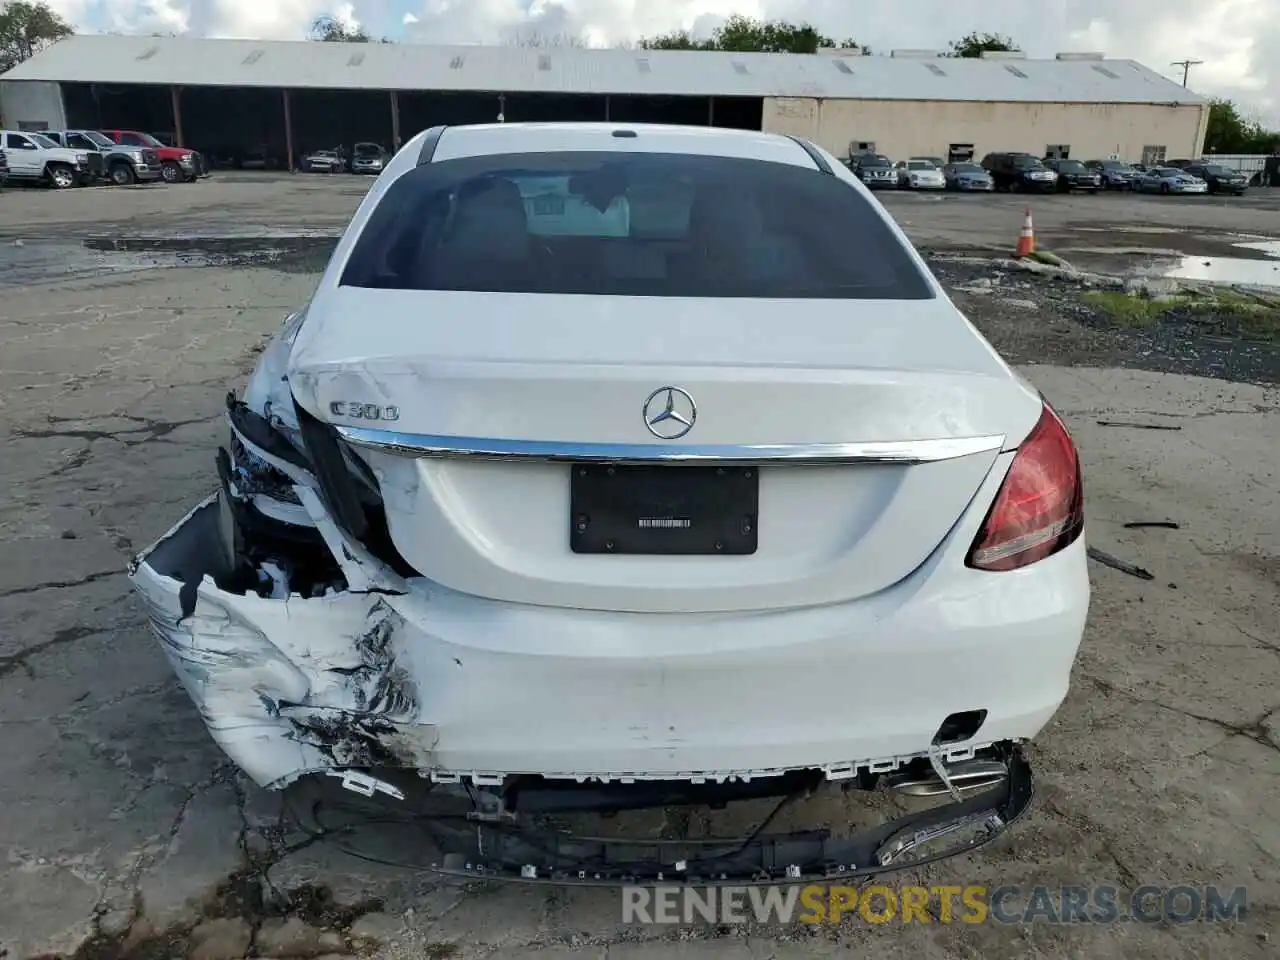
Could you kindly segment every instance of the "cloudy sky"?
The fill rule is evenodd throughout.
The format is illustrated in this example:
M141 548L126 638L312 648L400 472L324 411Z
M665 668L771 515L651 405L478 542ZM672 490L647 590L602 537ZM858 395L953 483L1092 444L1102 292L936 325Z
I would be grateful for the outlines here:
M909 4L854 3L849 0L48 0L81 31L186 33L214 37L300 39L316 16L333 15L391 39L443 43L495 42L530 33L583 36L600 45L683 28L706 34L729 13L810 22L834 38L852 37L878 51L894 48L939 48L974 29L1009 34L1032 56L1049 56L1064 50L1104 51L1109 57L1134 59L1181 79L1171 61L1188 58L1205 61L1193 69L1191 85L1198 92L1235 98L1245 112L1280 127L1280 23L1277 0L1016 0L910 0Z

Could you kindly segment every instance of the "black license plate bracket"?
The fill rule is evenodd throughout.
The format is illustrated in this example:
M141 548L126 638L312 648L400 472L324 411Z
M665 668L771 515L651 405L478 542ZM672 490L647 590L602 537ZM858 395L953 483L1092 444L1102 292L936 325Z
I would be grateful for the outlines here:
M650 555L748 555L756 553L758 538L759 487L758 468L751 466L574 464L571 468L570 495L570 547L575 554Z

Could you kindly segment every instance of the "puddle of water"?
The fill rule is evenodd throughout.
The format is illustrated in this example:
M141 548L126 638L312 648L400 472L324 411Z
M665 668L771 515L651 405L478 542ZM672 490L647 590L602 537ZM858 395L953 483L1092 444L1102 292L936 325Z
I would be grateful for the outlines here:
M1199 280L1224 283L1270 286L1280 287L1280 261L1247 259L1224 257L1183 257L1171 268L1162 271L1163 276L1180 279Z
M331 251L336 239L323 235L300 236L295 234L267 237L260 234L236 237L118 236L99 236L71 242L46 240L12 241L0 244L0 288L63 281L76 278L168 268L222 266L268 266L274 269L319 271Z
M1118 227L1072 227L1073 232L1088 233L1102 233L1113 234L1119 232L1133 234L1171 234L1179 232L1176 228L1126 225Z
M1238 248L1260 252L1274 259L1266 259L1235 257L1182 257L1170 268L1161 272L1166 277L1225 283L1280 287L1280 240L1259 240L1232 244Z
M1280 240L1270 239L1263 239L1257 241L1236 243L1234 246L1247 249L1261 251L1272 257L1280 258Z
M275 237L245 235L241 236L194 237L164 236L102 236L85 238L81 244L89 251L158 254L177 254L192 255L193 259L207 258L242 257L259 257L319 249L333 244L333 239L321 236L282 235Z

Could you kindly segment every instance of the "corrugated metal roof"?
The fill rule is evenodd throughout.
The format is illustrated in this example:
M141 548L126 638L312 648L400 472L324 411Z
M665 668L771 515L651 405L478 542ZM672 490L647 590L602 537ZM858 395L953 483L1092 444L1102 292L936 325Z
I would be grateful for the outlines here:
M919 59L870 56L839 58L804 55L643 50L360 44L81 35L64 39L4 75L2 79L199 86L315 88L718 96L781 96L856 99L1057 102L1203 103L1203 99L1171 80L1130 60L1108 60L1100 70L1096 61L1045 60Z

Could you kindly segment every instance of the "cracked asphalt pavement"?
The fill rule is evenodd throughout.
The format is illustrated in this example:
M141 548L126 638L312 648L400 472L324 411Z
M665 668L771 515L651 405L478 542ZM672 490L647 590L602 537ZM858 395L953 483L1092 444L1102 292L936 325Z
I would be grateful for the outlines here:
M75 957L79 960L332 956L427 957L792 958L863 952L902 958L1069 956L1141 958L1274 956L1280 908L1280 390L1261 373L1253 385L1229 381L1230 365L1175 373L1131 350L1113 367L1103 331L1086 329L1031 288L1015 306L1006 291L956 298L1064 414L1083 451L1091 545L1152 572L1150 582L1095 564L1092 618L1065 706L1031 749L1039 796L1031 815L988 849L894 878L923 885L1208 884L1249 889L1245 924L1015 925L870 925L855 917L834 928L623 927L619 897L606 892L464 883L361 861L283 825L277 798L247 784L220 755L164 660L126 583L125 564L214 486L213 452L225 436L223 395L241 383L262 343L307 296L329 246L368 184L357 179L226 177L186 187L7 192L0 200L0 481L8 491L0 510L0 958ZM983 246L999 227L1016 237L1021 202L930 203L894 197L888 204L922 246ZM1082 235L1138 218L1138 198L1038 199L1046 220ZM1162 218L1186 217L1192 239L1243 217L1254 232L1266 232L1260 200L1247 208L1159 206ZM1140 521L1176 521L1178 529L1125 527Z

